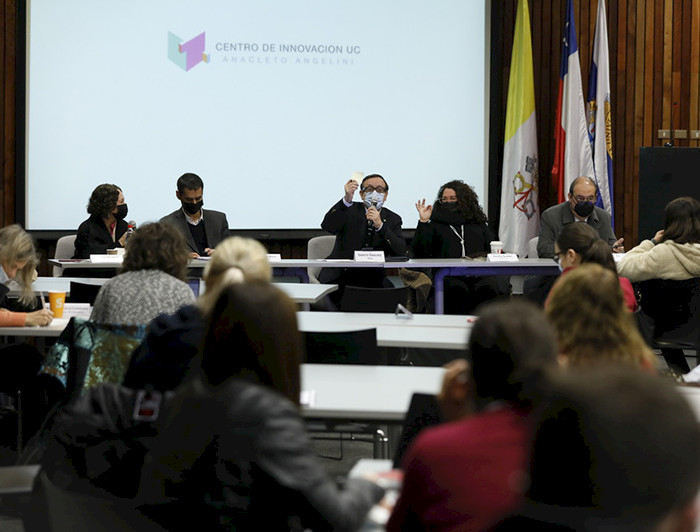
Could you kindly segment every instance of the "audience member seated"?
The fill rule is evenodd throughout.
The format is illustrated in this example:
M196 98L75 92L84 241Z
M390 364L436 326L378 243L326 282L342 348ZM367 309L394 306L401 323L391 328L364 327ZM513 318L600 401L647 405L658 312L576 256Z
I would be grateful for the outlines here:
M88 259L91 254L106 254L109 249L124 247L128 224L123 220L127 217L128 209L122 191L118 186L111 184L102 184L94 189L89 200L87 211L90 217L80 224L75 241L75 254L73 258L80 259Z
M326 474L311 446L299 408L300 389L301 337L297 329L295 304L274 285L267 283L231 285L222 292L213 309L201 353L200 370L177 390L159 427L160 431L145 462L139 498L147 504L143 509L151 518L167 527L179 528L196 516L196 528L204 530L357 530L363 524L367 511L382 497L383 489L365 479L349 479L341 490Z
M443 185L439 190L434 205L426 205L425 199L420 200L415 204L419 215L419 221L412 245L412 254L417 258L454 258L484 256L490 251L490 244L495 238L487 223L487 218L479 204L478 197L470 186L459 180L454 180ZM499 296L508 295L510 290L508 277L502 276L472 277L449 277L445 279L445 314L469 314L481 303Z
M654 371L654 356L639 332L633 316L627 308L617 275L613 271L592 263L579 266L571 270L555 284L549 297L545 312L556 333L561 363L566 366L593 366L601 364L616 363L644 368L650 371Z
M186 274L188 255L183 235L175 228L165 223L145 224L134 232L129 241L123 263L122 273L106 282L99 291L91 316L91 320L102 323L129 324L147 324L160 313L173 313L183 306L193 303L195 298L191 289L183 280Z
M18 301L12 308L36 309L37 304L32 288L32 283L36 277L35 267L39 262L31 236L17 224L0 229L0 327L45 326L50 324L54 315L47 309L32 310L28 312L7 310L9 302L7 296L10 289L7 285L12 279L18 283L22 291ZM40 414L34 403L36 396L33 391L43 356L35 347L24 343L0 347L0 392L16 399L20 391L24 399L25 421L25 434L29 435L38 428ZM13 445L17 442L16 416L6 413L0 416L0 446Z
M665 218L664 229L658 231L652 240L645 240L625 254L617 265L619 273L634 282L652 279L684 280L700 276L700 202L690 197L680 197L667 204L664 214Z
M556 370L556 345L553 333L540 310L532 304L522 301L495 302L485 306L472 330L469 343L470 365L465 360L451 364L446 374L440 401L444 419L457 421L422 430L408 450L402 463L405 473L403 489L388 523L387 530L443 530L482 531L518 505L521 497L518 480L526 470L529 453L530 424L529 414L538 399L549 370Z
M184 306L173 314L164 314L157 317L149 324L148 335L141 345L134 353L123 384L128 387L138 389L150 387L159 390L170 390L175 388L181 383L200 347L204 337L205 315L209 313L222 289L232 284L244 282L271 282L272 270L267 259L267 250L258 242L249 238L231 237L218 244L215 252L205 268L203 276L206 284L206 291L195 304Z
M622 532L691 532L697 529L698 519L697 496L700 485L700 430L697 419L687 402L670 383L642 372L607 368L561 376L553 391L553 398L543 410L534 441L526 501L516 514L493 529L499 532L531 530L535 531Z
M562 271L562 276L574 268L585 263L596 263L613 272L618 278L625 300L626 306L634 313L638 305L634 290L628 278L618 276L616 265L609 245L599 237L595 230L588 224L576 223L564 226L556 240L554 258Z

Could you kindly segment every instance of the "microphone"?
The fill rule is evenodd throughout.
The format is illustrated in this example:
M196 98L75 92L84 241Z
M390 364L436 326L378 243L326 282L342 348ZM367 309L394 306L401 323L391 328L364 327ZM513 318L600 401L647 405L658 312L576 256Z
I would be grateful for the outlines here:
M372 207L376 208L377 204L377 200L376 199L372 199L371 201L370 199L371 207ZM373 221L368 219L367 222L367 228L369 229L373 228Z
M136 230L136 222L132 220L128 222L128 224L127 233L131 234L132 233Z
M677 105L677 102L673 102L672 105L672 109L670 123L670 137L669 142L665 143L664 146L667 147L674 147L674 116Z

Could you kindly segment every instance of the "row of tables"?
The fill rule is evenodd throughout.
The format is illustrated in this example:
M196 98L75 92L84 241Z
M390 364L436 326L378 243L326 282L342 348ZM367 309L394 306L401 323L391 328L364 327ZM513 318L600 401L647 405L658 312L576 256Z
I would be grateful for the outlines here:
M556 275L560 272L555 262L551 259L521 259L516 262L491 262L475 259L437 259L412 259L400 262L390 261L374 263L340 259L291 259L269 260L272 267L286 270L292 275L299 277L303 282L308 283L307 268L379 268L390 269L403 268L420 270L435 269L434 283L436 314L444 314L444 277L449 276L487 276L502 275L506 276L543 275ZM88 259L82 260L69 260L49 259L50 264L61 268L68 273L72 270L120 268L122 264L113 262L93 262ZM193 259L189 261L188 268L193 271L202 270L206 265L209 259Z

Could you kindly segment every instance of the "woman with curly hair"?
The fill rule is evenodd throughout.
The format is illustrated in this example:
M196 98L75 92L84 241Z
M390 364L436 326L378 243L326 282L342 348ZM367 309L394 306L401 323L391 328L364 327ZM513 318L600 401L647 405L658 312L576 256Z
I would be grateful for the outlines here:
M496 238L487 223L487 218L479 204L478 196L471 187L460 180L453 180L440 187L437 197L433 205L426 205L426 199L419 200L415 205L419 215L419 221L412 245L413 256L417 258L454 258L483 256L489 252L490 242ZM462 277L460 278L446 278L445 291L446 296L445 312L460 314L472 312L478 304L498 296L508 294L511 288L506 277Z
M193 290L185 283L188 254L185 238L178 229L165 223L153 223L141 226L130 238L121 273L104 284L97 295L91 316L91 320L104 323L125 324L146 324L161 313L173 313L185 305L192 304L195 300Z
M75 254L73 258L80 259L87 259L92 254L105 254L107 250L124 246L128 225L124 220L128 212L122 191L118 186L111 184L100 184L92 193L87 206L87 211L90 217L79 226L75 242Z

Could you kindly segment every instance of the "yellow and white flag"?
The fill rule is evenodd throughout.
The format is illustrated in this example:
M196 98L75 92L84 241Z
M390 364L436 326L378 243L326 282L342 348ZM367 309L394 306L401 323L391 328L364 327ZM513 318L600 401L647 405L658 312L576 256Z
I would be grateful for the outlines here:
M509 83L506 118L499 234L505 251L515 253L522 258L527 254L529 240L538 235L540 215L538 201L538 157L531 36L528 0L519 0L516 19Z

